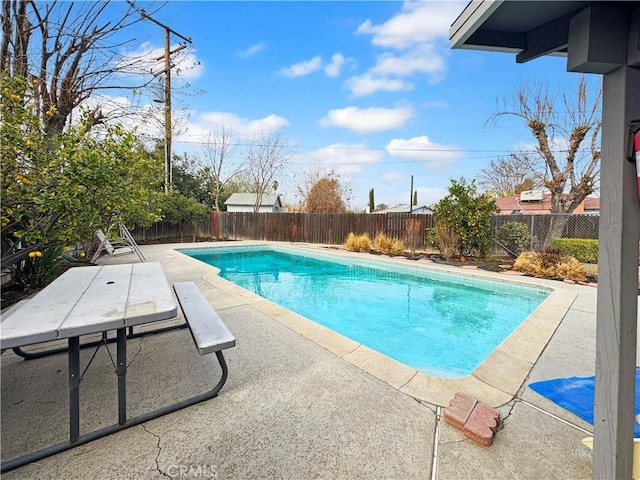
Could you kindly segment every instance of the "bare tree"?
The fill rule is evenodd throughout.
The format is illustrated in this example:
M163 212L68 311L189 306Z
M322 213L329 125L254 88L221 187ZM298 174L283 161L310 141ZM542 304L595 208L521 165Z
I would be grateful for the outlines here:
M514 97L504 100L504 110L498 112L493 118L495 120L506 115L519 117L525 122L536 140L536 149L539 162L534 163L537 173L543 180L543 185L551 192L551 213L571 213L580 205L587 196L595 191L599 180L600 140L602 87L595 88L588 84L586 77L581 75L575 92L563 92L559 104L546 85L523 84L516 91ZM565 216L554 216L544 244L548 243L554 238L560 237L567 221Z
M143 58L127 58L123 53L127 46L134 43L132 26L143 19L135 6L122 2L42 2L31 0L4 0L1 19L3 35L0 47L0 70L10 75L24 78L35 86L34 105L45 126L45 131L50 134L62 131L69 119L73 110L97 92L109 89L140 89L155 79L147 69L146 76L117 75L121 73L142 73L148 65ZM89 114L90 121L95 123L103 120L103 113L99 107L94 107ZM131 38L121 34L124 30L131 31Z
M497 197L505 197L518 194L525 190L530 190L543 185L543 178L537 178L538 174L532 166L532 162L528 155L520 155L512 154L507 158L501 157L496 159L492 159L487 167L480 170L477 176L478 184L485 190L492 193ZM537 182L533 180L536 178Z
M251 179L256 195L256 203L254 206L254 212L258 212L262 202L262 198L268 188L278 187L276 175L282 173L288 164L291 155L292 147L287 144L283 137L281 129L271 133L264 133L260 134L251 141L246 151L246 165L248 174Z
M231 131L226 127L215 127L209 134L204 148L204 154L210 165L213 177L212 194L215 203L214 209L220 212L221 197L228 185L239 175L245 171L245 165L243 162L232 165L231 162L236 146L232 143L233 137Z

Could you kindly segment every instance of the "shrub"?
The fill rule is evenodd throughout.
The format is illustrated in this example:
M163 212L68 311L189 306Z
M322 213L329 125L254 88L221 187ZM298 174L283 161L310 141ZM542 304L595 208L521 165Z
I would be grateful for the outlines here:
M29 257L22 261L13 265L10 270L13 281L19 287L28 291L32 291L43 288L54 280L60 273L61 268L65 260L63 256L63 248L61 245L44 248L42 251L34 251L30 252Z
M545 247L538 252L539 262L542 268L550 268L563 261L568 255L560 249L555 247Z
M448 190L449 194L438 202L434 208L434 220L436 224L446 223L459 239L459 250L458 255L473 256L485 256L489 246L494 237L494 233L491 228L491 215L498 210L494 199L487 193L479 194L474 179L467 183L466 179L462 178L458 181L451 179L451 184Z
M586 273L579 261L556 248L551 247L538 252L534 252L528 251L521 253L514 263L513 269L536 277L556 279L568 279L576 281L582 281L586 280Z
M416 219L409 219L407 223L406 230L406 235L407 245L410 249L411 255L414 255L417 248L424 240L424 231L422 227L422 222Z
M537 254L531 251L526 251L521 253L515 261L513 265L513 270L521 272L530 275L535 275L538 269L539 260L538 259Z
M363 252L365 253L371 251L371 242L367 234L356 235L352 232L350 232L347 237L345 244L345 249L349 251L356 252Z
M461 249L460 245L461 241L459 236L455 230L447 222L439 222L430 232L431 240L442 256L448 260L459 257L461 253Z
M508 250L509 254L516 257L522 253L527 247L530 241L529 227L521 222L510 221L505 223L499 227L496 233L496 240Z
M568 279L576 281L586 281L586 273L583 267L580 262L576 259L572 257L566 257L563 261L556 265L556 274L560 277L564 279Z
M598 240L594 239L566 238L557 238L552 241L553 246L561 249L572 256L580 262L585 263L596 264L598 260Z
M397 239L393 239L385 234L381 232L375 236L373 243L373 249L378 252L382 254L389 255L398 255L404 253L405 246L402 240Z

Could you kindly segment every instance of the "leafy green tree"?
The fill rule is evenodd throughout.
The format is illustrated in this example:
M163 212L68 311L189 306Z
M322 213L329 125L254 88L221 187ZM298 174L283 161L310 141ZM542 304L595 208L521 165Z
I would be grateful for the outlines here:
M167 195L163 196L162 201L162 219L167 222L179 226L181 242L191 226L193 230L193 241L195 241L195 224L199 222L204 222L208 220L210 213L209 208L191 197L188 197L172 189Z
M1 183L2 203L1 208L2 264L8 267L27 258L30 252L61 244L74 244L88 241L96 229L105 228L116 214L125 224L147 226L159 219L157 201L160 196L163 176L163 164L147 151L134 135L117 126L91 125L91 131L85 121L56 134L47 131L32 107L34 83L4 74L0 78L0 155L2 159Z
M212 209L215 209L215 198L212 194L216 180L212 174L211 168L207 166L203 166L197 158L192 157L185 153L180 156L174 156L173 169L173 186L186 197L190 197Z
M493 233L491 229L491 215L497 211L497 206L494 199L488 194L479 194L474 180L467 182L463 176L459 181L451 179L451 184L448 190L449 194L436 204L434 210L434 219L437 226L449 228L459 239L458 254L468 256L482 256L486 255Z

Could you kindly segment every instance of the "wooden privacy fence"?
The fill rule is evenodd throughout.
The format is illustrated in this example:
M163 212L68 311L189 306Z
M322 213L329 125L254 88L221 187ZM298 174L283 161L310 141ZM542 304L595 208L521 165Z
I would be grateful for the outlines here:
M425 235L416 249L425 249L426 232L434 226L433 216L429 214L361 214L352 213L340 214L270 213L226 212L212 212L210 222L178 226L162 222L157 223L150 227L133 229L132 234L137 242L145 243L204 240L208 239L231 240L256 240L313 243L339 245L344 244L348 233L367 234L373 240L377 233L382 232L390 237L406 240L408 219L415 219L421 222L421 228ZM507 222L516 221L524 224L528 227L530 238L530 249L537 249L543 246L553 213L544 215L496 215L492 217L491 228L495 231ZM562 238L598 238L599 215L564 215L567 219ZM504 253L498 246L494 245L496 254Z
M170 241L189 242L199 239L211 238L211 226L210 222L182 225L177 225L164 222L158 222L148 227L136 227L130 231L137 243L161 243Z
M257 240L314 243L339 245L344 243L349 233L362 234L367 233L372 240L378 232L382 232L391 237L405 239L408 220L413 219L420 221L423 233L433 226L432 216L420 214L359 214L353 213L331 214L282 213L212 212L212 236L223 239L236 240ZM416 248L424 248L425 236Z

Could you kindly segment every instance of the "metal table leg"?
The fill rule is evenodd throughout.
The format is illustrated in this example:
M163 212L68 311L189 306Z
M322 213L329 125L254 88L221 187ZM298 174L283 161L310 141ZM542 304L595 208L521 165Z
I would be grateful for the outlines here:
M76 442L79 437L80 424L79 419L79 394L80 378L79 337L71 337L68 341L68 365L69 387L69 434L71 443Z
M124 425L126 422L126 373L127 363L126 359L127 355L127 335L125 327L117 330L117 366L118 388L118 417L119 425Z

